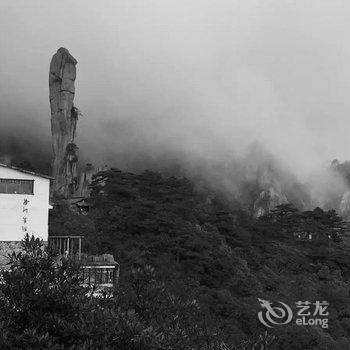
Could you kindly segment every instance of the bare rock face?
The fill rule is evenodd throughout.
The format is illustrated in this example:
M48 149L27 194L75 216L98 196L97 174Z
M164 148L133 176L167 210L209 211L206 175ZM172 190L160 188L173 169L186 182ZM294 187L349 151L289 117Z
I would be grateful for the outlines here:
M344 219L349 220L350 216L350 191L346 191L343 195L340 202L338 211L339 213Z
M79 112L73 103L75 92L76 67L77 61L66 48L60 48L52 58L50 65L49 82L51 117L52 142L53 150L53 175L55 179L53 186L53 193L69 198L77 189L77 152L78 148L75 143L77 121Z
M288 201L284 193L276 191L273 187L269 187L261 192L258 199L254 202L254 217L259 217L269 213L269 212L277 206L283 204L288 203Z
M274 175L270 167L265 167L260 173L258 177L258 181L259 187L262 191L260 192L259 196L255 201L253 207L253 213L254 217L259 217L268 213L277 206L288 202L287 198L282 188L282 185Z
M93 176L97 173L98 169L94 169L96 168L92 165L93 164L88 163L83 170L82 168L78 189L75 195L78 197L83 197L85 198L90 196L90 189L89 187L92 182L92 180Z
M74 195L76 197L82 198L86 198L90 197L91 190L90 185L91 185L93 181L93 177L97 175L99 172L108 170L110 168L106 165L102 167L94 167L91 163L87 163L86 166L81 169L80 174L80 178L78 188Z

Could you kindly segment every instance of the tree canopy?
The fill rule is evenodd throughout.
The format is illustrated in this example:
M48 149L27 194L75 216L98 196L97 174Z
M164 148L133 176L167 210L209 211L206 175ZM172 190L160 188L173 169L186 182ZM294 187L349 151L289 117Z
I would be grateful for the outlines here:
M325 211L320 208L302 212L288 204L279 206L266 216L255 219L222 196L209 191L200 192L185 178L165 177L160 174L149 171L139 174L126 173L115 168L98 174L92 184L91 209L87 216L74 214L78 224L89 220L91 229L87 231L85 248L91 252L112 253L121 266L121 284L127 284L135 270L152 265L157 274L157 279L171 293L180 298L189 296L198 303L207 327L223 342L235 348L261 340L271 342L270 349L327 349L344 349L349 346L350 328L349 290L350 262L349 248L342 241L343 229L340 218L334 210ZM283 301L291 305L300 300L327 300L330 304L330 329L290 325L270 330L264 339L265 327L258 321L257 314L260 309L258 298ZM51 230L57 230L57 218L51 222Z

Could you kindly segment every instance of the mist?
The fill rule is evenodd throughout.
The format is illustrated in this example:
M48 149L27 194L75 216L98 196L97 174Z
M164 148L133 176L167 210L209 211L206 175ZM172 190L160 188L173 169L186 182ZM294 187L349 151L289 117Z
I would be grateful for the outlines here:
M305 182L333 159L350 159L349 117L350 111L350 44L346 37L350 27L350 4L346 1L212 1L159 0L89 1L3 1L0 5L1 52L0 118L1 130L0 155L7 156L17 152L25 158L50 159L50 114L48 96L48 67L52 56L60 46L66 47L78 61L75 104L83 114L78 123L78 144L83 161L133 170L151 167L162 169L179 167L193 176L206 171L206 177L230 190L234 189L238 178L244 178L242 167L253 145L261 145L260 159L273 159L291 176Z

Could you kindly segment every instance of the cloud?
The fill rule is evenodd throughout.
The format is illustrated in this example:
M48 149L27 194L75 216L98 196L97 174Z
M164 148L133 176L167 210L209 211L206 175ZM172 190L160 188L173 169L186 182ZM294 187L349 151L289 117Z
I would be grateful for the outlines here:
M349 61L350 45L347 39L350 23L347 17L350 5L344 1L241 1L223 0L219 1L151 0L144 1L130 0L108 1L101 3L86 0L51 2L40 0L14 2L6 0L0 4L0 28L4 34L0 39L0 47L2 53L0 99L0 110L1 133L18 138L25 136L50 154L50 115L48 97L48 66L52 55L61 46L67 47L78 62L75 104L85 113L78 123L78 142L83 159L98 164L106 163L123 168L137 168L162 161L167 163L180 160L190 169L192 164L205 163L209 166L242 159L250 144L257 141L280 162L285 164L303 181L317 168L323 167L332 158L346 159L350 157L350 140L348 136L350 105L350 78Z

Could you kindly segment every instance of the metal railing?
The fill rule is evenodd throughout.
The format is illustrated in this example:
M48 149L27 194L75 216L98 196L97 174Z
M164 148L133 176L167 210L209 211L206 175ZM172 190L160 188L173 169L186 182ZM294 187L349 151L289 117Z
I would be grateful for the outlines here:
M73 258L78 258L76 259L81 260L82 254L81 250L82 244L82 240L84 236L49 236L48 239L48 243L49 247L57 251L60 255Z
M80 265L80 272L83 281L83 285L91 285L101 289L108 287L114 287L118 284L119 276L119 264L114 260L113 255L109 254L95 255L82 254L82 240L85 236L48 236L48 246L53 249L63 258L70 258L78 261Z

